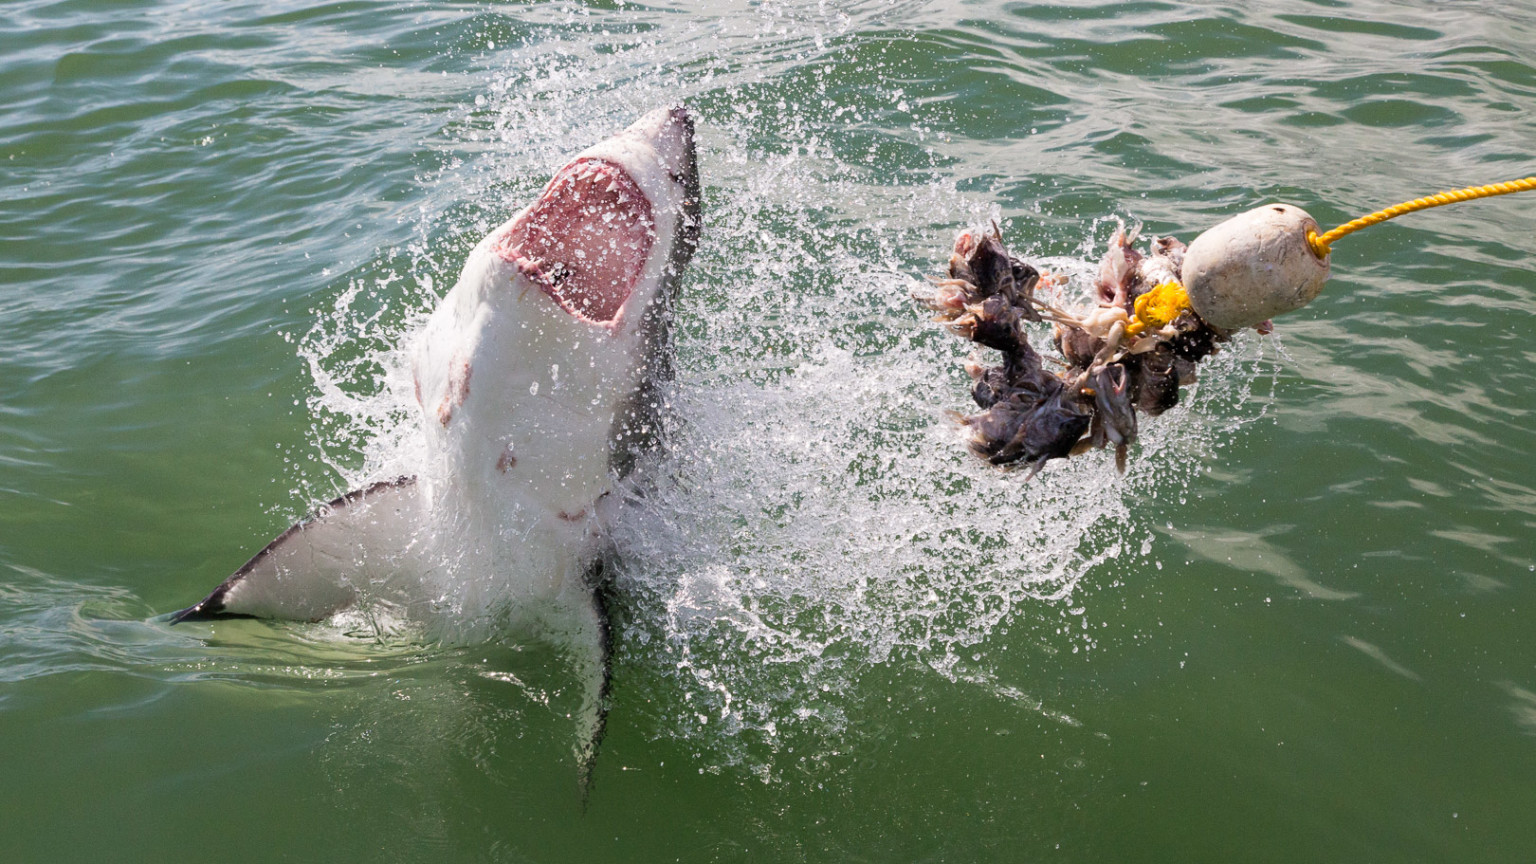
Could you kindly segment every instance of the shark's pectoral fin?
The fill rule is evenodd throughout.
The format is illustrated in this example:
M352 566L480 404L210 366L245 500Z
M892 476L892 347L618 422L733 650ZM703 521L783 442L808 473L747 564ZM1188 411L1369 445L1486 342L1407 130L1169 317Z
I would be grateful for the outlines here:
M413 572L424 522L424 506L414 477L402 477L354 491L321 507L277 537L200 602L171 616L171 623L234 617L253 617L319 621L353 604L373 586L385 584L396 576Z

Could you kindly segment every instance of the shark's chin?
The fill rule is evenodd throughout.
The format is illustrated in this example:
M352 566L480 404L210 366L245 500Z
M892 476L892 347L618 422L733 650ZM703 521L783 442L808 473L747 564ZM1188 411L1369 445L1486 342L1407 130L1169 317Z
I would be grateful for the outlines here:
M635 290L657 235L652 205L628 171L611 161L584 157L564 166L546 187L540 198L511 222L492 244L494 253L513 265L570 315L584 321L602 324L613 322Z

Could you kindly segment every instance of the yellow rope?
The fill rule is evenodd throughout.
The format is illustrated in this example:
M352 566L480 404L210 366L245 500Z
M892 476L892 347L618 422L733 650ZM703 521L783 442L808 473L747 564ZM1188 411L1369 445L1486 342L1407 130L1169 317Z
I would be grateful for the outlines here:
M1448 204L1536 189L1536 175L1522 179L1444 192L1395 205L1349 222L1321 235L1312 230L1307 233L1307 242L1320 259L1328 257L1332 242L1353 232L1405 214ZM1191 305L1186 291L1176 279L1159 285L1137 298L1126 336L1134 337L1151 330L1161 329Z
M1313 251L1320 257L1328 256L1332 242L1358 230L1408 213L1448 204L1536 189L1536 175L1518 180L1472 187L1440 193L1399 204L1351 221L1319 236L1315 231L1308 231L1307 240Z

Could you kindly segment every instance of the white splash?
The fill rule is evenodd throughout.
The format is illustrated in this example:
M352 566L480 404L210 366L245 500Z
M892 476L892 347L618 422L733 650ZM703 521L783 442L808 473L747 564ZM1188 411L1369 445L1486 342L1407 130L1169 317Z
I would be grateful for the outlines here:
M420 241L373 273L357 277L302 343L315 380L316 445L346 482L410 472L420 456L402 352L472 237L526 201L566 154L618 129L644 110L681 96L696 111L705 202L703 241L677 308L678 373L666 393L674 413L669 452L656 477L611 526L626 628L618 637L623 662L672 677L676 709L654 734L697 738L711 761L756 761L754 747L774 748L789 728L842 732L858 675L875 665L918 665L1069 721L1058 709L992 682L986 640L1015 620L1062 616L1082 580L1107 561L1142 554L1150 531L1127 502L1181 494L1202 458L1263 411L1250 392L1265 361L1258 339L1244 339L1210 361L1180 407L1145 426L1127 476L1119 477L1107 456L1055 463L1031 484L967 456L944 412L968 404L963 347L928 322L908 297L924 274L937 271L958 229L1003 215L992 201L959 190L925 123L886 125L853 95L828 89L844 21L765 5L759 19L768 34L718 33L671 28L665 44L599 22L573 29L567 21L506 50L505 63L451 131L464 157L431 179ZM1109 229L1090 225L1082 256L1036 262L1069 275L1084 294ZM1027 223L1002 221L1016 251L1044 245ZM1058 648L1090 650L1090 631L1063 626ZM802 86L758 87L764 74L799 77ZM884 146L900 147L900 166L866 156Z

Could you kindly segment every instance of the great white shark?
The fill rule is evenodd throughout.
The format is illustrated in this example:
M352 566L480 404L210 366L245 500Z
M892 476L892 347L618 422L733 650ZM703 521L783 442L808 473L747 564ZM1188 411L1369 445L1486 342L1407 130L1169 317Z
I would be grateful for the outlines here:
M652 111L618 134L581 152L557 171L536 201L491 232L470 252L458 281L436 308L413 347L412 372L427 456L419 474L375 483L323 505L277 537L199 602L172 615L172 623L242 616L319 622L356 605L383 603L464 637L512 627L565 645L591 677L587 697L592 737L601 731L607 676L607 623L597 579L604 547L603 516L621 482L656 453L661 407L657 384L671 375L670 319L679 280L697 246L700 229L700 191L691 117L682 106Z

